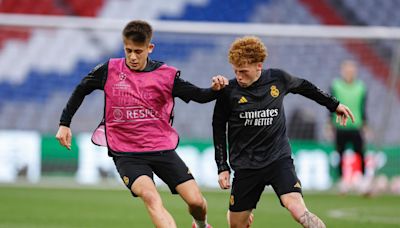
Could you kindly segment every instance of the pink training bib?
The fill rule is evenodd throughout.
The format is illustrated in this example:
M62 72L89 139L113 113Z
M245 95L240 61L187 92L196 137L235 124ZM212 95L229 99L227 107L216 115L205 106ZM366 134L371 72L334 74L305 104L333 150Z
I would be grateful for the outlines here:
M96 144L105 146L106 145L115 152L150 152L175 149L178 142L178 135L175 129L170 125L174 102L172 95L172 91L175 77L177 70L165 64L153 71L149 72L138 72L132 71L126 66L124 57L119 59L110 59L108 67L108 77L104 88L105 96L105 114L104 125L100 124L93 134L92 141Z

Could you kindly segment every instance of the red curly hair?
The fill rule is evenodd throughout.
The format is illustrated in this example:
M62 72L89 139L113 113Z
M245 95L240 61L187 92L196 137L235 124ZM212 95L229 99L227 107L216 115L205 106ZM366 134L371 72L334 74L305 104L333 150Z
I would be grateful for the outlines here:
M236 39L231 45L228 56L229 62L234 65L238 66L242 66L247 64L251 64L255 63L264 62L268 55L266 46L263 43L258 37L252 36L244 36L244 37Z

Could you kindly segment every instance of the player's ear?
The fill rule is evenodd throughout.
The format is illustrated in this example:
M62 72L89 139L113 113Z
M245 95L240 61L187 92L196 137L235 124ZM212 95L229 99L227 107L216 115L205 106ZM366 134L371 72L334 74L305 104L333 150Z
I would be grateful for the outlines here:
M262 70L263 63L262 62L258 62L260 63L257 63L257 70L260 71Z
M148 47L148 52L151 53L152 53L153 50L155 46L153 43L150 43Z

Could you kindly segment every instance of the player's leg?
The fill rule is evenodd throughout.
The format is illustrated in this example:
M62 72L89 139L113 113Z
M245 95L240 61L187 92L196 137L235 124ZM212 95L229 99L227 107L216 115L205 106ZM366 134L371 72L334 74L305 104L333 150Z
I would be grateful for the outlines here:
M340 194L346 194L349 190L350 187L348 178L347 177L343 175L344 165L344 155L345 147L347 143L351 142L349 136L348 131L340 130L336 130L336 149L339 154L338 176L339 178L338 183L338 187Z
M335 143L336 151L338 152L339 156L338 174L339 178L342 178L343 172L343 162L345 146L347 142L348 139L347 138L344 131L338 130L336 130L336 134Z
M354 131L354 135L352 138L352 142L354 146L354 150L356 154L358 154L360 158L361 166L362 177L359 183L357 183L357 190L362 194L365 196L371 196L372 192L372 189L373 173L366 173L365 157L365 153L364 140L360 130L356 130Z
M250 227L252 220L253 217L252 210L245 210L247 211L236 212L228 211L228 223L229 227L234 228L245 228Z
M150 177L144 175L137 178L132 184L131 191L136 195L142 199L145 205L154 224L157 228L161 228L163 227L168 228L172 228L176 227L175 221L170 214L164 207L160 196L153 181Z
M152 170L147 161L142 158L132 157L114 157L114 162L119 173L123 181L134 197L140 197L143 201L149 213L151 219L154 225L159 228L162 227L176 227L175 222L172 217L167 211L164 207L160 196L153 181L153 175Z
M180 184L176 186L176 190L185 202L187 203L189 212L192 216L194 219L197 228L198 227L207 227L206 214L207 216L207 203L202 194L196 182L192 179Z
M154 161L152 167L154 171L157 175L161 179L168 185L170 189L173 194L180 194L183 200L187 203L189 212L192 216L198 226L206 227L208 225L206 220L207 218L207 205L206 201L202 195L200 189L194 179L190 171L186 165L182 160L176 153L175 151L170 151L163 153L159 156L157 161Z
M281 201L285 208L287 208L291 214L294 219L304 227L307 228L324 228L326 227L322 220L308 210L305 205L304 201L301 194L297 192L292 192L280 196Z
M352 138L352 144L354 145L354 149L355 153L359 155L361 160L361 170L363 175L365 175L365 165L364 148L364 141L361 133L359 130L355 130L357 131L354 131L354 135Z
M227 218L228 226L231 227L231 215L233 220L234 220L237 218L237 220L242 220L236 223L240 224L246 224L245 228L249 228L253 222L254 218L254 213L253 215L252 210L249 210L241 212L232 212L228 210L227 213ZM247 220L247 224L246 222Z
M288 157L275 162L271 165L270 169L270 173L272 177L270 181L273 188L280 200L282 206L284 206L291 214L294 219L304 227L309 228L325 228L324 223L315 215L308 211L302 197L302 189L301 184L295 172L295 169L292 158Z
M234 172L234 176L232 184L232 188L229 203L229 210L227 218L228 223L231 228L243 228L250 227L253 221L253 217L252 210L255 209L257 204L264 189L266 184L264 179L265 173L265 169L259 169L257 170L238 170Z

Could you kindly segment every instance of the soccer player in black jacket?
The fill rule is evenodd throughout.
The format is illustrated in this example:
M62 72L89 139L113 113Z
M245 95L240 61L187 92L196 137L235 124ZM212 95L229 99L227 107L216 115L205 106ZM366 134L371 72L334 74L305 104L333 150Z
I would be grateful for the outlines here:
M332 112L336 112L340 124L345 125L349 117L354 122L353 115L346 105L341 104L333 97L325 93L307 80L294 77L279 69L262 69L263 63L267 56L266 48L260 39L256 37L242 37L233 42L229 51L229 61L232 65L236 78L230 82L216 102L213 117L213 134L215 150L215 155L219 176L219 184L222 189L230 188L230 176L231 168L235 171L232 186L228 219L231 227L249 227L252 220L252 211L256 206L266 185L271 185L279 198L282 205L289 210L294 219L304 227L313 227L320 228L325 227L324 223L315 215L308 210L302 197L301 183L296 174L291 154L291 150L286 132L286 128L283 101L284 96L289 93L298 93L324 106ZM226 132L228 136L229 158L229 166L227 160Z

